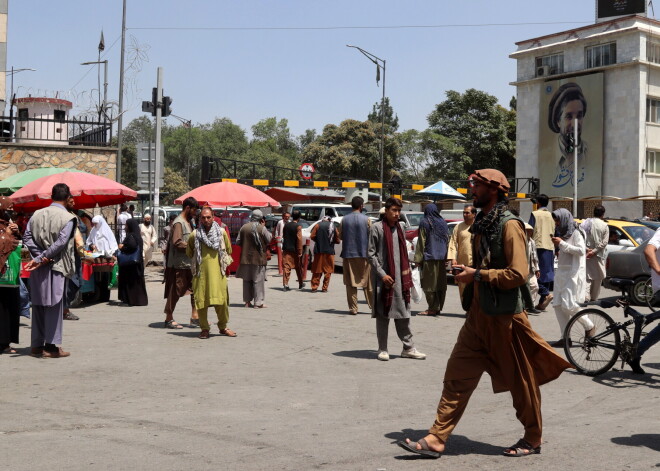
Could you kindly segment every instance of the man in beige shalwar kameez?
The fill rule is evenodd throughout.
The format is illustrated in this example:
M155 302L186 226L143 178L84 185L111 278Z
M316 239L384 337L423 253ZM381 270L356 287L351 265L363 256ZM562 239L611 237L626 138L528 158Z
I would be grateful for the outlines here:
M457 225L452 232L448 248L448 253L447 257L452 267L458 265L462 265L471 266L472 262L472 248L470 228L474 222L477 212L476 208L471 205L465 205L463 212L463 217L464 221ZM458 282L459 294L462 301L465 283Z
M401 441L397 444L410 452L430 458L439 458L445 449L445 443L459 421L484 371L490 375L494 393L510 391L517 417L524 427L524 437L503 451L505 456L521 457L541 453L542 427L540 386L557 378L570 364L557 354L530 326L524 307L531 304L531 299L525 299L526 280L528 273L528 263L526 253L526 238L523 223L507 210L505 193L510 189L506 177L495 169L477 170L471 179L475 207L483 209L471 230L474 235L474 267L462 266L463 272L457 275L457 281L466 283L465 302L471 297L467 317L447 364L444 380L444 386L435 421L428 434L417 442ZM502 306L510 307L511 313L502 312ZM496 298L481 300L480 295Z

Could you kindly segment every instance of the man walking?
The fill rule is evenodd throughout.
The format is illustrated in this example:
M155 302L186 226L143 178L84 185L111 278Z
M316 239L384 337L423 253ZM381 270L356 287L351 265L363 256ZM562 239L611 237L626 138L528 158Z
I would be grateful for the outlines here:
M362 213L364 201L362 197L356 196L351 201L353 212L343 217L339 229L338 236L342 243L341 256L343 260L342 271L350 315L358 315L357 289L362 287L370 310L372 310L373 294L371 276L371 267L367 254L369 239L369 231L370 223L368 217Z
M554 265L555 249L552 239L555 233L555 223L550 212L547 207L549 200L548 195L541 194L536 197L536 202L539 208L531 213L529 223L534 229L533 238L537 248L537 253L539 264L540 278L538 279L539 289L539 304L534 308L541 311L546 309L553 299L553 294L549 292L552 289L554 280Z
M126 223L128 219L132 218L131 212L129 214L128 208L126 204L121 204L119 213L116 220L117 224L117 229L118 237L117 242L122 243L126 236L125 227L126 229Z
M337 229L329 216L325 216L322 221L314 226L310 235L311 239L315 241L313 262L312 263L312 270L311 291L316 293L321 281L321 276L324 275L323 280L322 292L327 293L331 276L334 271L335 242L337 238Z
M290 216L290 212L284 212L282 215L282 219L277 223L275 231L275 236L277 248L278 264L278 274L281 275L283 274L283 234L284 226L289 222Z
M146 267L152 259L153 251L155 245L157 241L157 235L154 227L151 223L152 218L150 214L146 214L143 219L143 223L139 226L143 242L143 256L144 266Z
M283 234L283 288L285 292L290 289L288 285L292 268L295 270L298 280L298 286L300 290L305 286L302 269L302 251L303 247L302 230L302 226L299 222L301 215L299 211L292 212L292 221L284 225Z
M579 226L586 233L586 275L587 281L590 285L589 290L589 301L596 301L599 296L603 279L605 278L606 271L607 246L609 238L608 224L604 221L605 209L602 205L597 205L594 209L592 218L587 219Z
M63 313L67 283L75 274L74 243L74 233L76 226L76 217L66 210L67 202L72 198L68 185L61 183L53 186L51 195L52 203L49 207L36 211L28 223L24 237L24 242L33 259L26 265L26 270L32 272L30 277L31 299L33 305L31 339L31 354L38 357L49 358L69 357L70 353L57 346L62 344L62 333Z
M454 229L450 238L447 257L452 267L459 265L471 266L472 262L472 249L470 228L474 222L477 212L476 208L471 205L465 205L462 213L464 221L457 225ZM462 301L465 283L457 282L459 290L459 295Z
M417 442L401 441L397 444L410 452L430 458L439 458L445 450L445 444L461 417L484 371L490 375L494 392L510 391L517 417L524 427L524 436L512 446L503 450L505 456L523 456L540 453L542 439L541 399L539 386L557 378L570 364L562 358L532 329L524 309L524 292L528 269L524 223L508 211L505 194L509 189L509 183L503 173L493 169L476 170L470 179L475 206L482 210L472 227L474 255L473 267L461 266L463 271L455 277L467 285L464 295L464 305L469 304L469 311L447 364L442 395L437 410L436 419L428 434Z
M243 279L243 300L246 307L265 308L265 288L267 257L266 250L272 236L265 226L265 222L262 211L256 209L251 212L250 221L241 227L235 243L241 247L240 264L235 277Z
M369 234L368 255L372 268L372 275L375 282L375 297L373 301L372 317L376 317L376 326L378 345L378 360L385 361L389 360L388 347L388 335L389 321L393 318L398 336L403 343L403 350L400 357L424 360L426 355L416 350L413 341L413 335L410 328L410 294L412 286L412 277L404 233L398 221L403 204L401 200L397 198L389 197L385 203L385 216L383 220L374 224Z
M208 321L207 313L210 306L214 306L218 321L219 334L230 337L237 337L236 333L226 327L229 320L229 298L226 272L228 265L225 259L224 254L231 255L231 244L227 234L214 219L213 212L210 207L203 207L200 216L200 226L189 235L186 255L192 259L193 279L192 283L195 303L198 312L201 331L199 339L208 339L210 335L210 327Z
M163 327L173 329L179 329L183 327L173 319L173 313L177 303L180 298L190 293L192 313L190 322L191 326L199 325L199 321L192 292L192 260L186 253L189 237L192 232L191 222L197 211L199 205L196 199L188 196L182 203L182 212L174 219L168 239L164 278L165 288L164 296L167 300L165 306L164 312L167 316Z
M419 232L414 261L417 265L421 266L421 286L425 294L428 306L427 310L417 313L422 316L435 316L439 314L444 306L447 285L446 274L446 266L448 235L448 227L446 221L440 216L437 206L432 203L425 206L424 215L419 226Z

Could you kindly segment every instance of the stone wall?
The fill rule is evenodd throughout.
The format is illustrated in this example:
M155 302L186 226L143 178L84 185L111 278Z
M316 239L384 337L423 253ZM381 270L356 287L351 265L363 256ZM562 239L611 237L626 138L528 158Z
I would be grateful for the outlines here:
M47 167L70 168L83 171L115 180L116 176L116 169L117 149L113 147L69 146L53 146L34 144L27 144L1 143L0 148L0 180L29 169Z

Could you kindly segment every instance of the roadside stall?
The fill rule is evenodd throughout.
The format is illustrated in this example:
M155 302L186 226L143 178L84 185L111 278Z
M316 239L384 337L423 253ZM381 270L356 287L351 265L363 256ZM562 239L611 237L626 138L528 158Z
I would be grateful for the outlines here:
M75 202L75 209L86 209L120 204L135 199L138 192L107 178L79 171L65 171L38 178L26 184L10 196L14 203L15 210L26 213L30 213L50 205L52 188L56 183L64 183L68 185ZM90 302L107 301L110 296L110 286L116 273L115 257L112 253L102 252L92 252L88 250L79 250L78 254L81 259L81 285L76 299L70 304L74 307L82 302L83 296ZM24 266L31 258L25 249L22 260ZM21 278L29 278L29 273L22 269Z
M175 200L175 204L181 204L187 197L194 197L200 204L216 208L224 207L228 214L231 214L231 208L242 207L256 208L269 207L281 207L280 203L258 189L247 185L231 182L219 182L201 186L181 196ZM241 227L233 227L230 231L230 237L232 241L232 254L233 262L228 269L229 273L236 273L240 261L241 247L235 244L236 237Z

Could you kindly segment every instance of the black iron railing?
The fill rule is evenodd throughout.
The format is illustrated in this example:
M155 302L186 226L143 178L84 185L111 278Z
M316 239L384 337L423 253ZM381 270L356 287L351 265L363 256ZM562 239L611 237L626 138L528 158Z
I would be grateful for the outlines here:
M66 145L109 146L112 139L112 121L108 119L97 120L86 116L63 119L53 118L42 115L25 116L21 115L17 117L0 116L0 142L31 143L44 143Z

